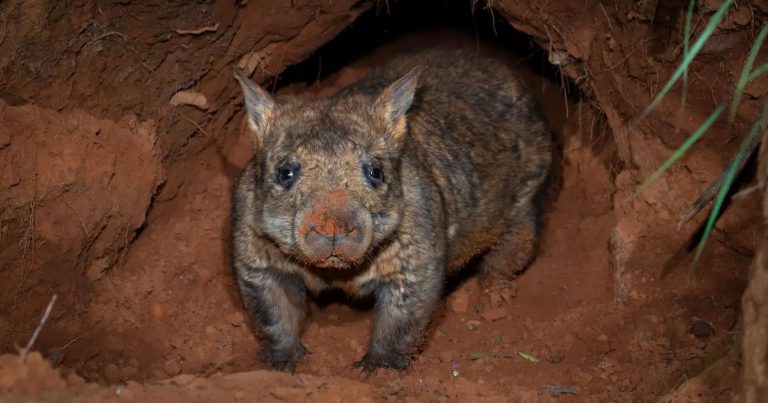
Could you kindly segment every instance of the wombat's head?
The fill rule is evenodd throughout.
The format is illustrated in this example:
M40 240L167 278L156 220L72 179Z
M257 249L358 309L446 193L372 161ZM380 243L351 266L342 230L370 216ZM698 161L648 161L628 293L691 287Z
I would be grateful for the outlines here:
M236 74L244 94L248 125L254 142L256 159L260 173L256 189L262 209L254 213L264 233L293 259L315 267L343 269L353 267L365 261L393 232L400 222L403 199L400 174L400 152L406 132L405 115L413 100L418 71L413 70L378 93L370 95L342 95L318 101L277 101L240 73Z

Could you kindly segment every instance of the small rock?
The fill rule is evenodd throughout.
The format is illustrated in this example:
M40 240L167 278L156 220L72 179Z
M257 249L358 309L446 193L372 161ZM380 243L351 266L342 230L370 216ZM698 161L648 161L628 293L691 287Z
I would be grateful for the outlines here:
M357 353L361 353L363 350L363 346L362 346L355 340L350 340L349 342L349 346L351 350L355 351Z
M461 314L467 312L469 304L469 295L467 291L463 289L457 289L453 294L450 299L449 304L451 310L455 313Z
M58 347L53 348L49 349L46 355L48 360L53 368L56 368L60 366L64 359L64 353L63 349Z
M446 351L441 353L438 356L438 360L442 363L451 363L453 354L449 351Z
M329 320L334 322L339 320L340 319L338 315L334 314L329 314L328 317Z
M495 321L504 318L508 316L508 312L506 308L500 307L495 307L497 308L492 308L482 312L480 316L489 321Z
M602 334L597 337L597 339L598 341L605 342L609 339L607 335L603 334Z
M163 367L163 368L165 372L168 376L173 376L178 374L182 371L179 364L176 360L172 359L168 359L165 363Z
M509 302L513 299L517 297L518 287L516 283L512 281L508 286L501 289L498 292L504 301Z
M665 209L661 209L657 211L657 217L665 221L669 221L673 218L671 214Z
M474 320L470 320L466 322L467 326L470 331L475 331L480 327L481 323L480 321Z
M0 131L0 149L4 148L9 145L10 145L11 141L10 135L6 132L4 131Z
M561 386L549 385L544 388L552 394L555 395L578 394L576 388L569 386Z
M713 325L705 321L697 320L692 324L690 328L690 332L696 337L700 339L706 339L714 335L715 331Z
M180 336L170 339L169 342L170 346L176 349L181 349L184 345L186 340Z
M495 307L499 307L503 305L505 301L498 291L492 291L490 295L490 305Z
M731 18L736 25L741 26L745 26L749 24L752 19L751 9L747 7L739 7L733 11ZM0 142L0 146L2 145Z
M386 390L389 395L395 395L402 391L404 389L404 385L402 383L399 379L395 379L387 385Z
M157 367L153 368L152 367L149 371L148 370L150 379L154 380L158 380L162 379L166 377L164 371Z
M196 379L196 375L188 374L182 374L173 378L171 381L173 384L181 386L190 386Z
M204 331L206 335L208 340L213 341L217 340L219 337L219 333L217 328L213 326L209 325L205 327Z
M235 392L233 396L235 400L243 400L246 396L246 392L243 390L239 390Z
M76 373L75 372L71 372L71 373L67 375L66 380L67 385L70 386L76 386L80 385L85 384L85 380Z
M562 352L556 351L551 351L546 353L545 354L545 358L548 362L553 363L558 363L562 362L564 358L564 354Z
M161 305L157 303L153 303L151 307L151 312L152 316L156 319L160 319L162 318L164 313Z
M230 325L237 327L241 326L245 321L245 319L243 313L238 311L228 316L227 318Z
M294 387L277 387L270 390L270 394L275 398L279 400L290 401L301 401L307 396L307 392Z

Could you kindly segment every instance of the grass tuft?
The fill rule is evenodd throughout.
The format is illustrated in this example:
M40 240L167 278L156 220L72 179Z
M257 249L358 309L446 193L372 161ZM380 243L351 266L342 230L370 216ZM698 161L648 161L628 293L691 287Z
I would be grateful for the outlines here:
M639 118L641 119L645 117L654 109L658 106L658 105L671 89L680 77L686 74L692 62L723 18L725 14L732 4L734 0L726 0L710 20L701 35L693 44L690 48L688 52L684 54L683 60L680 65L675 71L672 76L662 89L654 98L641 114Z
M738 151L719 178L711 184L681 219L678 229L703 208L717 194L714 205L708 216L702 236L696 248L692 269L698 264L702 253L734 180L759 140L758 136L765 130L768 119L768 102L741 144ZM692 62L720 23L734 0L726 0L708 22L702 33L691 46L690 42L692 18L695 6L695 0L690 0L685 17L683 39L683 59L661 91L657 94L639 116L638 120L642 119L655 109L680 78L682 78L681 110L685 107L689 68ZM758 34L747 57L740 77L730 101L728 120L729 126L733 123L742 99L745 88L755 79L768 71L768 63L753 69L756 58L768 34L768 25L765 25ZM726 103L721 103L669 158L640 184L633 195L636 196L658 179L696 143L714 124L726 108Z
M764 131L768 120L768 101L760 114L757 121L752 127L749 133L742 142L736 156L727 169L723 184L720 189L712 209L709 214L701 240L697 246L693 262L691 269L693 270L699 261L707 240L710 234L730 188L739 170L740 162L744 159L748 158L747 151L750 147L749 145Z
M690 0L688 9L685 15L684 25L683 46L683 56L685 57L689 54L690 46L690 38L692 34L692 18L696 2L696 0ZM685 69L682 77L683 81L682 88L681 102L680 111L684 110L686 104L688 81L688 69Z
M752 81L768 70L768 63L761 66L753 71L752 68L761 47L768 33L768 24L761 29L761 30L756 38L743 67L742 73L736 87L730 109L729 116L729 123L733 122L737 113L746 86Z
M670 168L672 164L682 157L695 142L699 140L712 126L725 108L725 104L720 104L699 127L663 164L639 185L635 193L635 197L654 182Z

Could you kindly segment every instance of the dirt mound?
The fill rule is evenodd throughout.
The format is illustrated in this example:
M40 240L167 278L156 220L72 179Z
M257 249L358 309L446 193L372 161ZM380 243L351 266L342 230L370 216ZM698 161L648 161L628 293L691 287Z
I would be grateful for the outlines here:
M376 395L370 387L362 383L342 378L325 378L306 375L295 376L267 371L253 371L202 378L191 375L182 375L152 384L142 384L131 382L108 387L89 384L75 374L71 374L64 379L39 353L33 352L24 358L20 355L7 354L0 356L0 401L27 402L39 401L42 396L47 401L108 402L146 402L150 401L165 402L260 401L271 402L286 401L335 402L349 401L371 402L376 401Z
M12 346L12 342L30 334L37 321L30 321L30 314L37 316L53 293L60 293L60 303L52 319L56 321L65 317L72 326L79 327L91 298L92 285L111 270L118 270L124 264L127 249L146 220L146 215L154 196L163 180L163 174L155 129L151 124L125 119L119 123L98 119L83 112L59 113L29 105L16 107L0 102L0 164L10 168L0 172L0 260L10 263L0 266L6 292L0 293L0 338L4 350ZM63 326L56 340L75 333L75 329Z

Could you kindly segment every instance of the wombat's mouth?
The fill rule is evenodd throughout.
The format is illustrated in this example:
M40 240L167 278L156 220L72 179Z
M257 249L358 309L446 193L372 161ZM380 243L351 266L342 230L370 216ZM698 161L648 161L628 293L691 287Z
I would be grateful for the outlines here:
M313 260L311 264L319 268L336 269L340 270L348 269L356 265L356 262L354 261L347 260L335 255L331 255L324 259Z

